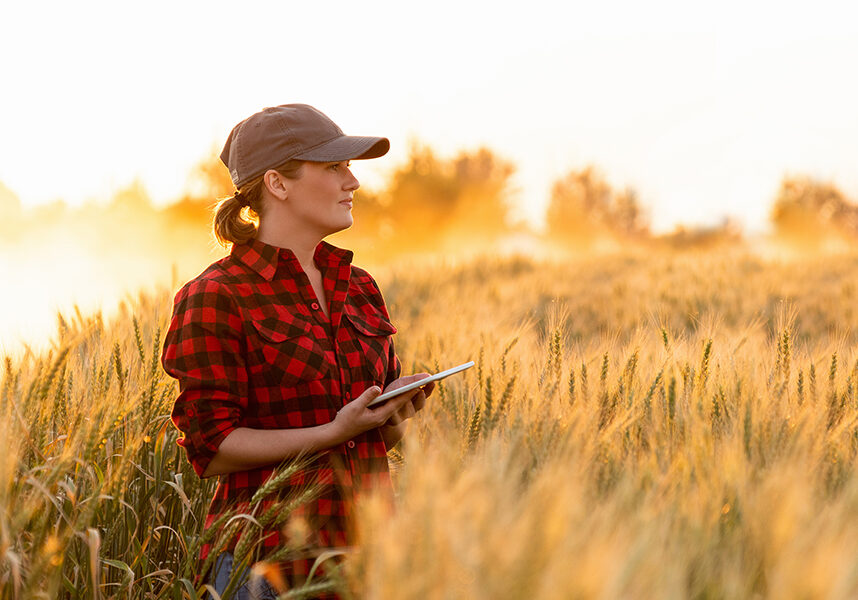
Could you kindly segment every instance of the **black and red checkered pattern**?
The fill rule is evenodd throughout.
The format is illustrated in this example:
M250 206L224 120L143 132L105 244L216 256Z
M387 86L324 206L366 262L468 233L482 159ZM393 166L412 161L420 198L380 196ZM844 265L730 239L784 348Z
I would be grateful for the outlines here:
M377 284L366 271L351 265L352 252L321 241L313 256L321 272L329 305L329 319L320 308L310 281L293 252L253 240L233 246L230 255L215 263L181 289L175 297L172 320L163 348L162 363L167 373L178 380L181 388L172 412L173 423L185 435L179 441L196 473L201 476L225 437L237 427L265 429L310 427L333 421L339 408L375 384L383 388L400 376L401 368L391 337L395 332ZM281 494L311 479L327 484L318 498L300 509L321 544L345 545L351 542L347 520L351 495L367 489L390 489L387 455L380 431L375 428L321 454L311 467L295 476ZM273 466L221 475L205 524L207 529L229 507L243 508L272 472ZM299 561L283 567L287 575L305 573L312 561ZM279 530L266 531L265 549L276 548L281 542ZM204 561L212 547L204 545L199 558Z

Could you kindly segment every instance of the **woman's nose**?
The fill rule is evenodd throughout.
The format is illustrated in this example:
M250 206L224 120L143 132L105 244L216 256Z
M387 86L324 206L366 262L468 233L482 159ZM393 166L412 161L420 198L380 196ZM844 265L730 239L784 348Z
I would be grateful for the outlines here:
M357 190L360 186L359 180L355 177L353 173L349 170L349 178L346 183L344 187L349 190Z

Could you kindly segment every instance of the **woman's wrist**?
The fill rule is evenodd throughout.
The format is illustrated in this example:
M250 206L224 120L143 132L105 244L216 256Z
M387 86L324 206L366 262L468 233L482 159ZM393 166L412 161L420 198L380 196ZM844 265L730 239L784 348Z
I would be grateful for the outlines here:
M347 434L335 419L320 426L322 430L323 438L330 443L326 444L330 447L336 446L347 441L348 437Z

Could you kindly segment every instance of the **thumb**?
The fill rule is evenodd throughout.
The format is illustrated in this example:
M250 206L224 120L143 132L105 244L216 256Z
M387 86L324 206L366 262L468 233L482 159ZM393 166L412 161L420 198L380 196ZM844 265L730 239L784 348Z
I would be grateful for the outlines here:
M380 395L382 391L379 386L372 386L363 392L355 401L358 402L365 406Z

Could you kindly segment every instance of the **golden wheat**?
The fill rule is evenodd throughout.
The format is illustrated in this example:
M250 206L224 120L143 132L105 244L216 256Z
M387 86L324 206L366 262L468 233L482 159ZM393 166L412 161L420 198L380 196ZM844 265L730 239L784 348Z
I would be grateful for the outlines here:
M848 598L858 596L858 480L855 476L858 450L858 314L854 307L858 258L849 256L785 263L766 261L744 251L634 254L550 261L490 258L418 269L403 265L375 269L399 332L395 342L406 372L433 371L473 358L479 366L439 385L402 444L391 452L399 502L395 515L369 497L360 507L360 544L339 580L310 582L314 590L338 588L370 598L560 598L695 597ZM200 481L185 460L168 416L177 387L159 369L157 358L170 307L169 291L142 294L107 324L99 315L62 317L50 352L5 361L0 397L0 436L9 443L0 460L0 596L15 598L201 598L205 567L195 560L200 543L227 538L201 526L214 481ZM260 522L286 523L297 498L282 498L267 511L256 497L248 513L228 515L222 524L254 532ZM250 536L240 552L244 565L261 559Z

